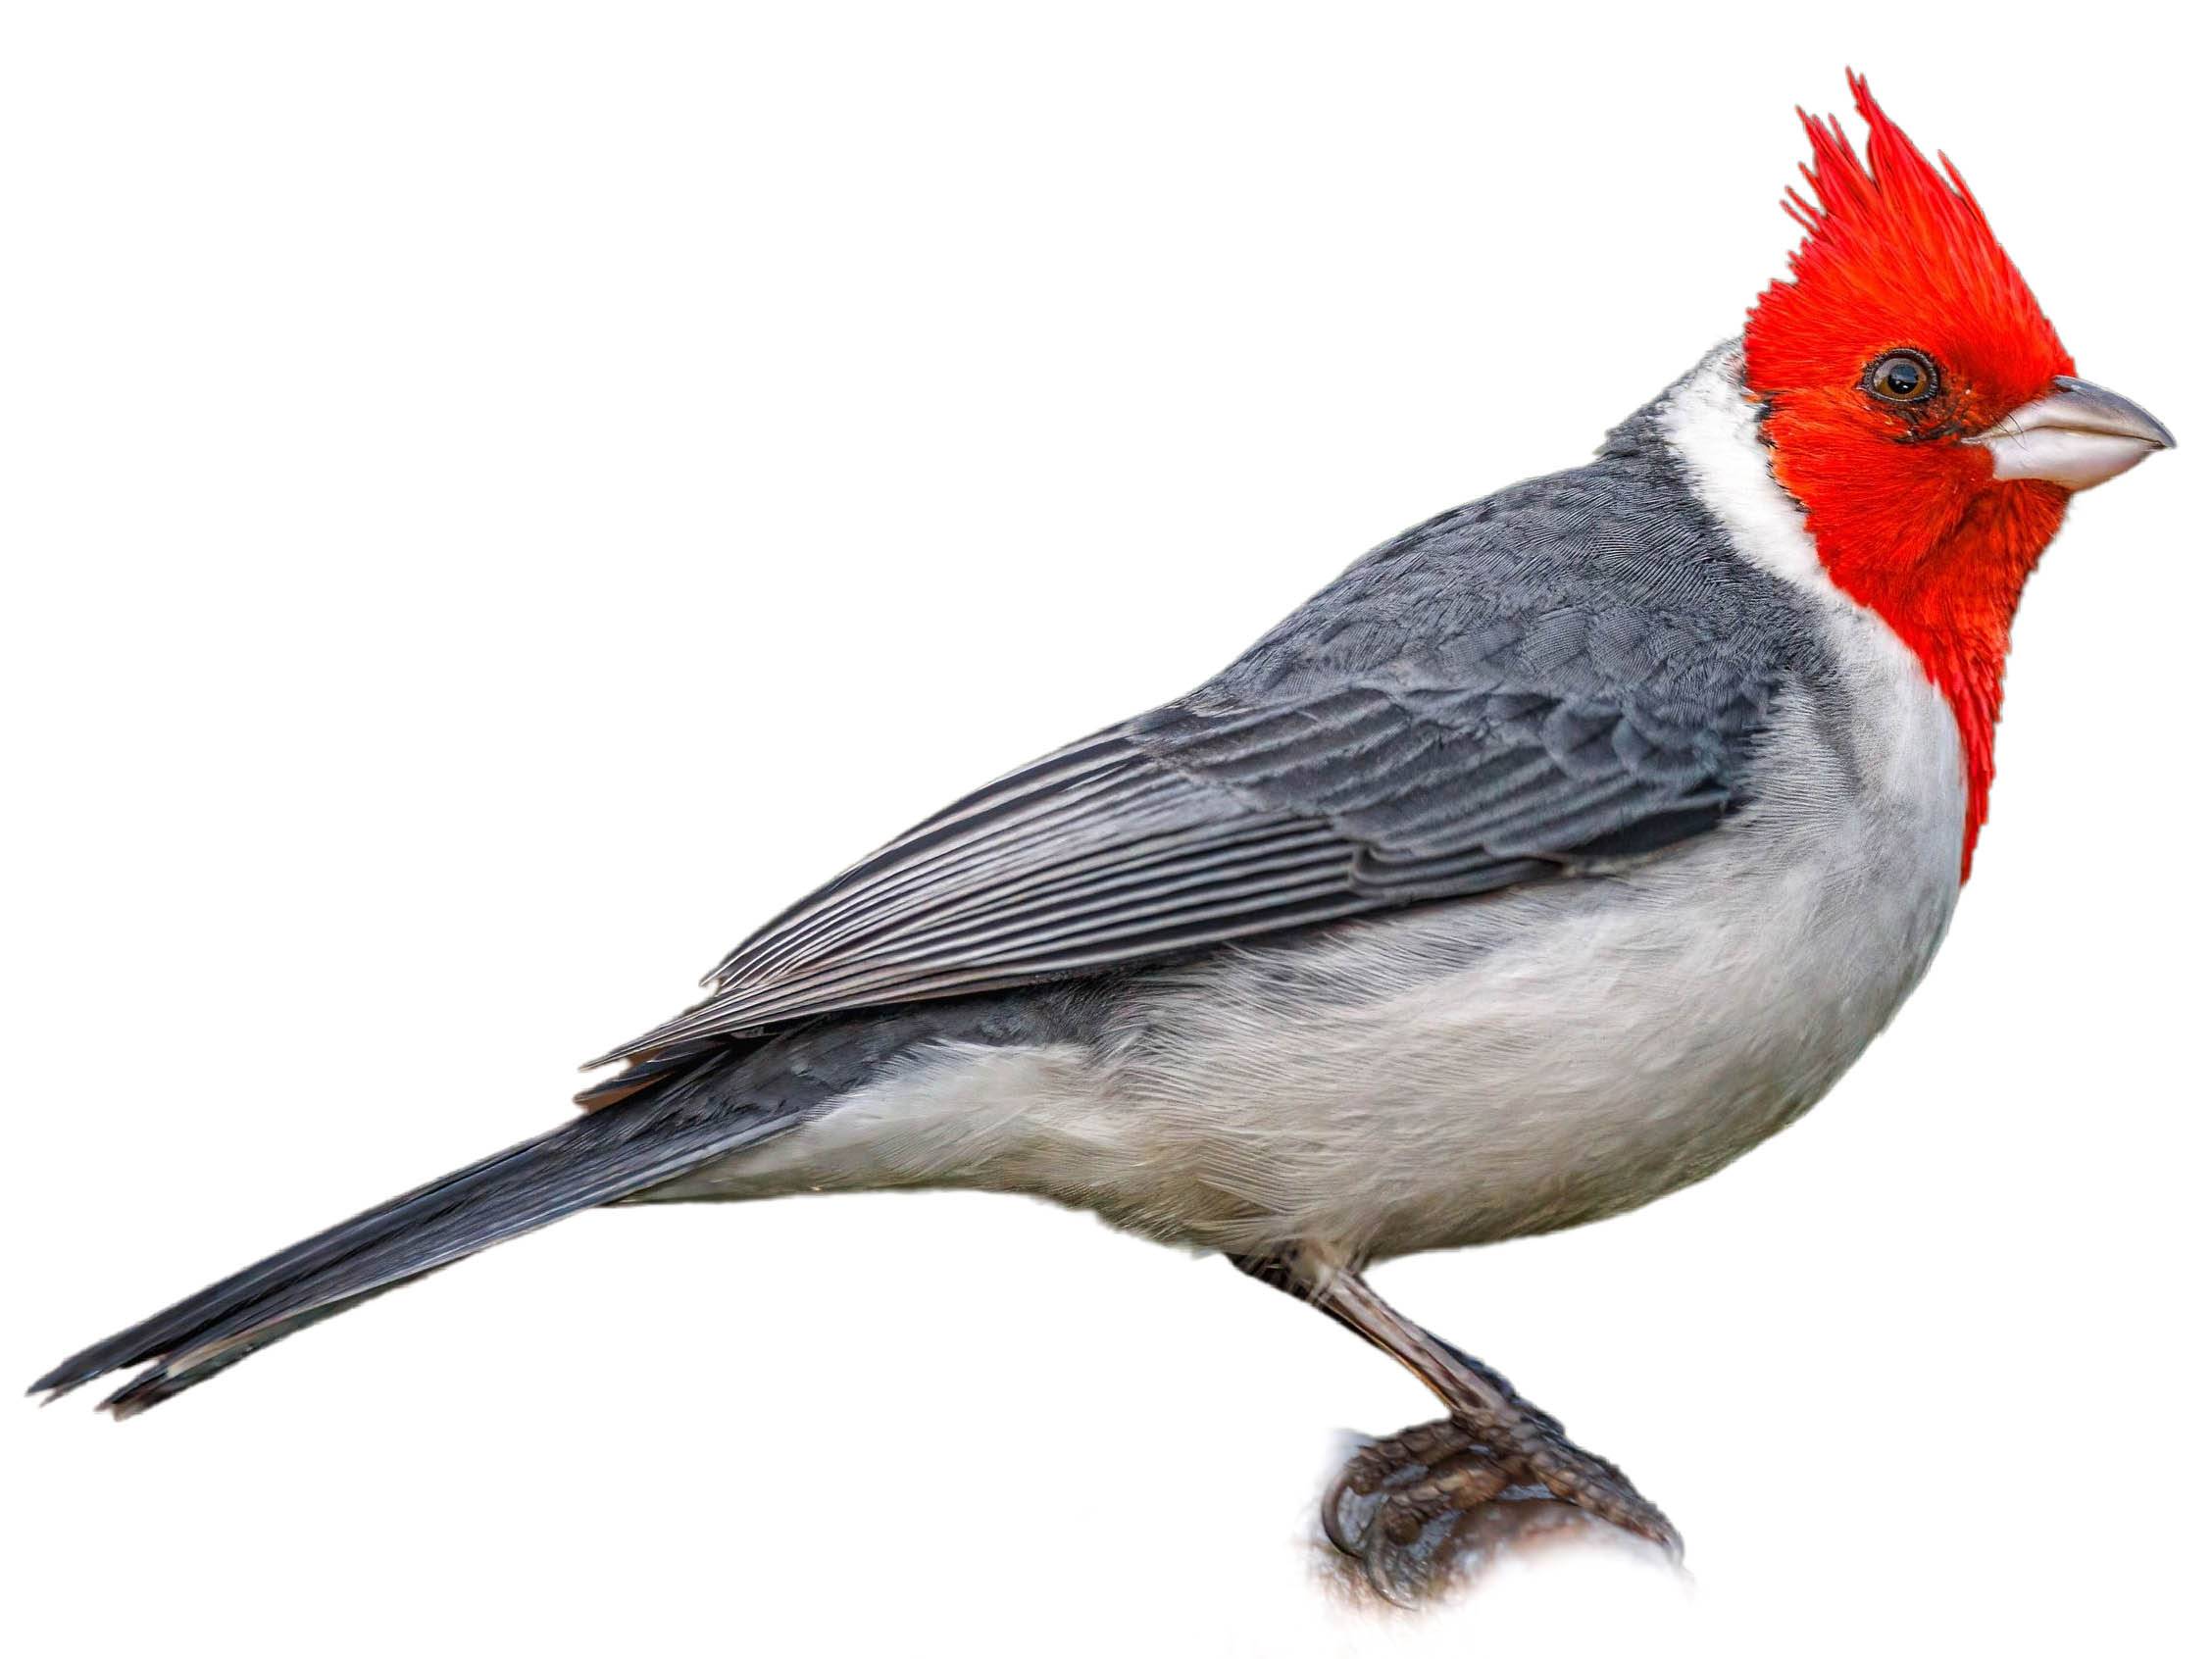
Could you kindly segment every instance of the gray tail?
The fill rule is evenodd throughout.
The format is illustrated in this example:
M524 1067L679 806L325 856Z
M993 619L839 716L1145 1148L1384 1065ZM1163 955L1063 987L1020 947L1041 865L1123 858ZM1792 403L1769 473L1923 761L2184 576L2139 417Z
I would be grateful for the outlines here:
M711 1064L651 1093L586 1117L417 1188L259 1262L63 1362L35 1382L29 1391L55 1397L122 1367L147 1367L101 1403L120 1419L149 1409L283 1336L490 1246L578 1211L634 1193L794 1125L794 1116L772 1108L727 1106L713 1098Z

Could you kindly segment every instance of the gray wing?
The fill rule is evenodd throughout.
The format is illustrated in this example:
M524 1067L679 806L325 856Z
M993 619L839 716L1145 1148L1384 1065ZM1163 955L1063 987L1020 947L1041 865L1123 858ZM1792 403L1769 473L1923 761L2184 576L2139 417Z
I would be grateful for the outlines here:
M596 1061L633 1064L580 1098L604 1104L712 1044L826 1014L1101 973L1229 941L1416 903L1462 896L1657 850L1708 830L1743 798L1748 748L1780 676L1757 641L1780 634L1737 570L1706 546L1668 546L1655 564L1639 536L1681 537L1683 518L1622 513L1623 480L1603 463L1515 491L1435 521L1378 550L1198 692L1017 770L912 830L786 910L715 968L704 1002Z

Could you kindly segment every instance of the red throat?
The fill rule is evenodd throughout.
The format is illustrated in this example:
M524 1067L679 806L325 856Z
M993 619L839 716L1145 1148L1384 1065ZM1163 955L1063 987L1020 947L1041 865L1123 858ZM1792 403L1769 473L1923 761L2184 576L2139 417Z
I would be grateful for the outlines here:
M2061 522L2068 492L2050 483L1993 480L1985 450L1956 442L2040 395L2074 365L1947 158L1939 174L1874 102L1861 76L1850 84L1871 132L1863 165L1836 123L1805 119L1816 161L1803 170L1814 201L1791 192L1786 206L1809 232L1790 260L1790 279L1775 283L1752 310L1745 336L1747 389L1762 401L1774 476L1800 504L1828 575L1844 593L1875 611L1917 656L1955 713L1968 784L1961 877L1964 880L1987 808L2002 680L2013 619L2027 578ZM1943 394L1915 427L1876 405L1862 383L1867 363L1898 348L1915 348L1942 367Z
M1948 702L1958 727L1965 766L1967 793L1960 875L1967 880L1981 829L1986 820L1994 767L1994 739L2012 625L2026 581L2062 520L2068 495L2054 484L2025 483L1959 495L1947 520L1921 519L1904 528L1886 521L1845 492L1828 503L1816 467L1788 467L1778 438L1776 471L1783 483L1807 504L1808 522L1831 578L1848 596L1874 610L1915 654Z

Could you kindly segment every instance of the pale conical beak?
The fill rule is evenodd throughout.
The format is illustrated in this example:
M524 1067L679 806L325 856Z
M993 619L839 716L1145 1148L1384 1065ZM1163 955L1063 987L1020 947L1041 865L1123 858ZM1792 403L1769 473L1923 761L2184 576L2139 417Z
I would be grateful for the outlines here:
M2086 489L2129 470L2151 452L2174 447L2175 439L2161 423L2134 402L2092 383L2064 375L2055 378L2053 393L2015 410L1989 429L1963 441L1988 447L1997 479L2044 479L2075 490Z

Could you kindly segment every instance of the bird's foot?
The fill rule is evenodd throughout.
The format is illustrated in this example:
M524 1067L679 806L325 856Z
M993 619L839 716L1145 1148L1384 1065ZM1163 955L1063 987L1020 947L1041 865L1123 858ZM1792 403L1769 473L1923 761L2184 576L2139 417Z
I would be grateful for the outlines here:
M1321 1526L1330 1542L1360 1568L1372 1589L1399 1605L1414 1605L1460 1586L1507 1552L1539 1539L1631 1535L1662 1549L1670 1561L1679 1562L1683 1545L1673 1526L1611 1464L1575 1446L1544 1424L1517 1437L1523 1444L1503 1453L1455 1418L1417 1427L1366 1446L1350 1459L1323 1496Z

